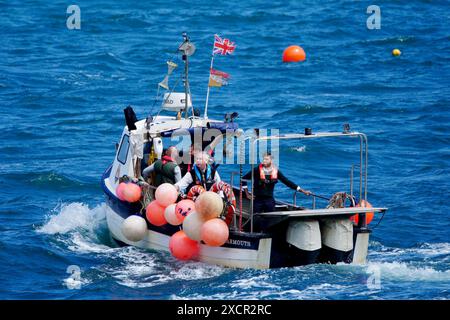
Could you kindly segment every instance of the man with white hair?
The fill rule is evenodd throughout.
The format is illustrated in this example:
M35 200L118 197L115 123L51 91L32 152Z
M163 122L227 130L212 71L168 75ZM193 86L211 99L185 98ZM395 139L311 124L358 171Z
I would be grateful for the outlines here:
M221 181L219 174L216 169L209 164L210 156L205 152L197 152L194 157L194 164L191 170L185 174L183 178L175 184L176 188L186 194L195 185L199 185L206 189L204 190L209 190L214 183Z

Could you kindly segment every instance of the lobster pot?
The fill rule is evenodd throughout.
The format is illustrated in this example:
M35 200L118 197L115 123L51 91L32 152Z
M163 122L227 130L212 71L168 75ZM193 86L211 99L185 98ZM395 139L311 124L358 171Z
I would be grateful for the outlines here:
M321 242L321 235L319 223L317 220L294 220L289 223L287 230L286 240L290 245L290 257L293 265L303 265L316 263L318 259L322 245Z
M323 263L330 263L334 264L340 262L351 262L353 247L353 222L347 218L337 219L323 220L322 223L321 228L322 248L319 260Z

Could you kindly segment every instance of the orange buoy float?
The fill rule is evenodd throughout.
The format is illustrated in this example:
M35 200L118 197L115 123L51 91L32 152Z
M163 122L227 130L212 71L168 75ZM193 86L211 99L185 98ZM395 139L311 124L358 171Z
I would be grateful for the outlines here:
M142 193L141 187L134 183L128 183L123 187L122 191L122 195L125 201L127 201L131 203L139 201L141 197Z
M178 193L177 190L174 185L173 185L169 183L164 183L157 187L155 194L155 198L161 206L166 207L170 205L175 203L178 197Z
M188 260L193 258L198 255L199 249L199 245L198 241L194 241L187 236L182 229L171 236L169 243L169 250L173 256L180 260Z
M190 213L195 211L195 205L194 201L187 199L183 200L182 200L176 204L175 212L179 221L183 222L187 215L191 214Z
M119 199L119 200L124 201L125 201L125 199L123 195L123 189L126 187L127 183L123 182L119 183L119 184L116 189L116 194Z
M282 61L285 62L296 62L303 61L306 59L306 55L302 47L295 45L293 45L288 47L284 50L282 57Z
M356 207L371 208L372 208L372 206L368 201L362 200L356 205ZM371 221L372 221L374 216L374 212L367 212L366 215L366 225L369 225ZM349 218L355 223L353 224L358 225L359 219L359 214L357 214Z
M152 224L156 226L161 226L167 223L167 222L164 215L165 209L164 207L159 204L156 200L153 200L146 208L146 217L148 221Z
M229 229L227 224L222 220L218 218L214 218L207 221L202 225L201 230L201 238L207 245L212 246L221 246L228 240L229 234Z

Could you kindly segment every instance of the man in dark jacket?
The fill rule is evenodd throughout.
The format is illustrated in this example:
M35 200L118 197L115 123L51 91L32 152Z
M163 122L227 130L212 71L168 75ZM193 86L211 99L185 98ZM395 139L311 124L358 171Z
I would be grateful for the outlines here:
M160 159L156 161L150 166L143 170L143 177L147 180L152 172L155 172L155 181L153 181L153 185L156 187L164 183L169 183L174 184L181 180L181 173L180 168L175 160L178 155L178 151L175 146L170 146L166 151L164 156Z
M254 168L254 182L253 189L254 203L253 213L268 212L273 212L275 207L274 192L275 184L280 181L291 189L301 192L307 195L311 195L311 192L303 189L284 176L272 163L272 157L270 153L264 155L263 161L259 166ZM250 171L242 177L244 179L251 180L252 172ZM252 198L251 197L246 186L244 186L245 192L248 198Z

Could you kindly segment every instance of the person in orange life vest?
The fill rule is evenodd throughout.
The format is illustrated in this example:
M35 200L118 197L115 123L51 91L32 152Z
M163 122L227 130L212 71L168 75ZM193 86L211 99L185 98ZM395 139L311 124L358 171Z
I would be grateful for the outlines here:
M175 184L176 189L186 194L187 194L194 185L198 185L203 186L206 190L210 190L211 186L215 183L221 181L219 174L210 164L210 156L205 152L197 152L195 155L195 163L192 167L190 171L186 173L180 181Z
M174 184L181 180L181 171L176 161L178 154L178 149L174 146L170 146L166 151L164 156L160 159L156 161L151 165L149 167L145 168L142 175L147 180L152 172L155 172L155 180L153 184L156 188L163 183L169 183Z
M279 169L274 166L272 162L272 157L270 153L266 153L264 156L263 161L260 165L254 168L254 184L253 189L254 203L253 213L269 212L273 212L275 207L274 192L275 184L280 181L291 189L296 190L310 196L311 191L304 190L284 176ZM243 187L248 198L251 199L252 195L248 191L246 184ZM250 170L248 173L243 176L243 179L251 179L252 173Z

